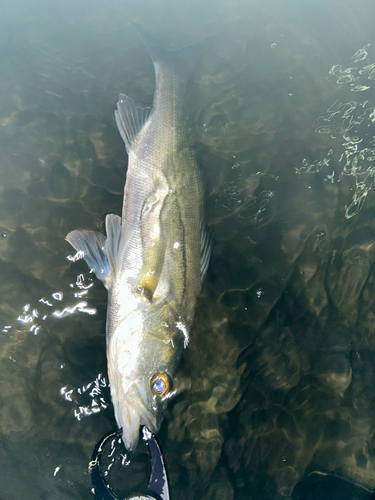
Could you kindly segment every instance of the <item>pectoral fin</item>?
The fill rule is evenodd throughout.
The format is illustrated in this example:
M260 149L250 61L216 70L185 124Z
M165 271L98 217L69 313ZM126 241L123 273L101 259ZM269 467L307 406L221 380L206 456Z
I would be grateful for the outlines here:
M139 276L138 282L135 288L136 293L145 297L150 303L154 298L154 293L158 285L162 269L164 264L166 244L164 238L159 238L154 241L154 246L150 246L145 252L144 257L144 264L140 273Z
M66 239L78 253L77 258L84 258L90 269L90 271L94 272L98 279L99 279L103 282L107 289L110 287L111 281L111 273L109 263L105 251L105 238L103 234L95 231L84 231L76 230L71 232L67 235Z
M163 230L163 225L161 222L163 209L165 200L168 194L168 186L166 182L161 182L147 197L144 203L141 216L142 226L142 242L144 250L143 257L143 265L139 275L137 284L135 288L136 293L143 296L150 302L154 299L154 293L158 285L165 258L166 246L166 239Z

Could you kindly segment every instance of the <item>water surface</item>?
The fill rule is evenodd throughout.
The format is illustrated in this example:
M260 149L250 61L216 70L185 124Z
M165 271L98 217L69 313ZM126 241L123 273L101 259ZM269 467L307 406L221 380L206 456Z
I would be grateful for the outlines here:
M128 22L137 21L171 51L206 39L202 62L191 85L189 106L193 116L195 148L206 184L207 220L215 235L212 259L198 305L190 343L178 374L180 386L188 388L171 401L159 437L167 463L172 499L257 499L307 498L298 481L332 474L362 488L363 495L375 489L374 400L374 195L372 189L375 172L375 42L373 31L375 7L371 1L347 2L245 1L233 0L174 2L165 1L52 2L16 1L4 7L1 18L0 137L0 357L0 499L92 499L88 469L91 452L101 436L116 427L107 384L104 329L107 293L82 262L71 262L72 249L63 239L73 229L101 229L106 213L120 214L127 159L112 113L120 91L141 102L151 103L154 86L152 62ZM109 478L124 495L143 487L147 473L147 452L142 446L136 456L126 456L119 445L108 459ZM331 488L340 495L340 485L332 479Z

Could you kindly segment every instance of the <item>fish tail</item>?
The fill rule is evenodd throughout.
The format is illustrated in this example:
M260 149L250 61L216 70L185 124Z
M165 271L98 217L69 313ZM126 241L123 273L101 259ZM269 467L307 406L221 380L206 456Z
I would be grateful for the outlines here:
M132 22L133 27L134 27L149 53L153 61L156 75L160 69L160 66L166 64L175 68L176 73L186 81L193 73L197 67L202 57L202 47L200 43L175 51L169 51L156 42L154 38L147 33L141 26L136 23Z

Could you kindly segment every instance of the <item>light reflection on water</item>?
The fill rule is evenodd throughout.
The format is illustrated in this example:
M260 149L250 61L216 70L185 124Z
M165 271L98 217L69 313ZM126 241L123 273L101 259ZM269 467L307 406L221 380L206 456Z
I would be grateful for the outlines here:
M366 92L371 89L370 81L375 79L375 63L363 63L372 51L370 42L362 48L358 49L351 58L351 63L357 65L343 69L341 64L333 65L329 72L327 79L339 85L349 84L351 92L364 92L363 96L358 96L357 102L352 99L348 102L341 102L337 100L328 108L326 113L316 118L313 123L314 131L320 134L329 134L332 139L339 137L343 141L340 146L340 169L335 182L341 182L353 178L355 185L350 195L351 200L345 207L345 218L350 219L360 212L373 185L375 173L375 167L371 165L375 160L375 137L373 129L375 113L375 103L372 99L372 95ZM301 167L295 169L297 175L304 174L314 174L319 172L324 168L329 167L332 159L327 157L334 153L331 148L326 157L321 160L314 160L310 165L305 158ZM327 178L334 184L335 169ZM368 85L360 85L358 82L367 81Z
M105 377L100 372L93 381L82 387L69 389L69 387L65 386L60 389L60 393L64 396L66 400L75 404L74 413L74 417L79 421L84 417L100 412L103 409L107 409L108 405L108 401L102 395L102 388L108 387L108 383ZM88 392L87 396L91 397L91 402L85 406L81 405L83 400L89 400L89 397L81 397L87 392Z
M51 298L42 297L38 302L43 305L32 309L30 304L25 304L22 309L22 313L17 317L17 321L27 327L29 332L35 335L47 333L42 331L43 325L40 321L45 321L50 317L55 317L61 319L77 313L83 313L91 315L95 315L97 311L92 307L88 307L88 302L81 301L69 306L65 306L61 311L56 306L56 302L63 302L64 298L64 292L55 292L51 294ZM60 389L60 394L64 396L65 400L74 403L74 417L79 421L84 417L100 411L108 407L108 402L102 392L103 388L108 387L108 383L106 377L99 372L94 380L77 388L70 388L66 385ZM74 299L79 299L88 294L89 289L95 286L91 278L85 278L84 274L79 274L75 283L71 283L70 286L73 290L70 296L66 294L65 301L70 302ZM17 335L17 324L12 325L4 325L2 332ZM89 400L89 404L83 405L83 400ZM13 363L17 363L17 360L9 356ZM47 309L43 306L46 306L53 309ZM59 365L62 370L64 365ZM77 293L76 289L81 290Z
M42 331L44 321L51 317L62 319L66 318L71 315L79 313L84 313L92 316L96 314L96 309L88 306L88 302L74 300L79 299L88 294L89 289L93 287L94 283L91 278L85 278L84 273L77 276L76 282L68 285L73 289L71 293L65 295L65 301L71 304L73 299L73 305L66 306L61 310L57 308L56 302L64 302L64 292L55 292L51 294L51 298L42 297L38 302L43 305L32 309L30 304L25 304L22 309L22 313L17 317L16 321L27 327L29 332L34 335L45 335L48 333ZM72 403L74 408L73 413L75 418L79 421L84 417L97 413L108 407L108 396L101 391L108 386L107 378L99 372L95 379L86 384L76 388L67 386L61 387L60 394L68 401ZM17 335L17 324L12 325L4 325L2 332L8 334L12 335ZM9 355L9 359L14 363L17 363L17 359ZM60 364L60 369L64 368L64 364Z

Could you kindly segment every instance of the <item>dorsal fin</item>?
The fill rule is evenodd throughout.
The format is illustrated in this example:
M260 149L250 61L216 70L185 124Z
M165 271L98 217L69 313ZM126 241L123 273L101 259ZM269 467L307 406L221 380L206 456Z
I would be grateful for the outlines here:
M136 138L146 122L151 112L151 108L137 103L132 99L124 94L120 94L118 103L117 104L117 111L115 111L115 118L118 129L123 140L128 154Z

